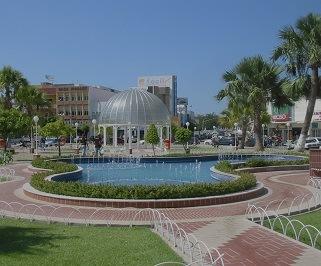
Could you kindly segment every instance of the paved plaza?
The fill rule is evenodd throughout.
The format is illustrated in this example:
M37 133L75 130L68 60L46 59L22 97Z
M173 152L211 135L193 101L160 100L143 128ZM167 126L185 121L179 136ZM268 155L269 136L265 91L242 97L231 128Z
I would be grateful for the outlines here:
M246 219L245 212L249 204L257 202L258 206L267 206L271 201L280 202L286 198L290 201L296 197L313 192L313 188L306 185L309 179L309 175L308 171L298 171L294 172L286 171L280 172L268 172L256 174L258 181L262 181L269 191L266 195L258 199L249 201L222 205L173 209L160 209L160 211L182 228L188 233L192 234L202 241L209 247L214 247L224 254L224 265L320 265L321 257L320 251L304 244L296 241ZM14 181L6 182L0 184L0 201L11 202L16 202L15 204L33 204L46 206L45 202L36 201L25 196L22 191L22 185L28 181L33 172L28 169L28 163L22 164L14 164L10 166L20 178ZM113 217L113 224L131 224L135 210L131 209L126 209L122 210L109 208L105 210L105 217ZM71 221L81 223L93 213L96 209L80 207L81 213L71 217ZM64 206L56 216L60 216L61 222L69 214L68 207ZM23 216L24 209L20 212Z

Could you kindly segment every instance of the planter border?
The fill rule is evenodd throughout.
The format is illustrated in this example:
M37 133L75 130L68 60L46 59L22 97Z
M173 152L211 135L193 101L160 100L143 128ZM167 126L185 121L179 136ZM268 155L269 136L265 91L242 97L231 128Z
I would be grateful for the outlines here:
M102 207L125 208L133 207L136 208L173 208L192 207L214 205L232 203L249 200L255 198L265 195L267 190L262 183L258 182L256 187L252 189L240 192L217 196L202 197L196 198L169 199L141 200L119 199L106 199L94 198L76 197L53 194L40 191L32 187L28 182L23 185L23 190L24 194L34 199L58 204L73 205L85 207Z

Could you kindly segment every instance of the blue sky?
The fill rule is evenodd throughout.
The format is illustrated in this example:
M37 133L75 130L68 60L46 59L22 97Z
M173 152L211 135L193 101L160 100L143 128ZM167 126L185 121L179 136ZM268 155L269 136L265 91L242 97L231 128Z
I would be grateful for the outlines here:
M85 0L81 1L71 0L66 1L60 0L53 1L39 0L17 1L13 0L7 1L2 0L0 22L1 28L0 65L11 65L21 71L33 83L43 82L46 74L54 75L56 83L76 82L97 85L103 85L124 89L137 84L137 77L143 75L174 74L178 75L178 96L188 96L192 109L199 113L220 112L226 104L216 102L213 97L223 85L221 77L224 72L234 66L242 57L260 54L268 58L278 42L277 38L278 30L286 25L292 24L300 17L312 12L321 13L320 1L306 0L271 0L267 1L249 0L227 0L223 1L205 0L117 0L111 1Z

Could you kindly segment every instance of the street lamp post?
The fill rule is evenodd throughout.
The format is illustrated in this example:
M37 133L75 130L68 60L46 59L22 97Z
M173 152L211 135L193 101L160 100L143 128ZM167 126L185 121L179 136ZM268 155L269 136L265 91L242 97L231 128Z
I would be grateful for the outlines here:
M33 119L34 122L36 127L36 141L35 148L36 146L36 151L35 155L38 155L38 124L39 118L38 116L34 116Z
M76 131L76 139L75 137L76 143L76 148L78 148L78 126L79 126L78 122L75 123Z
M262 124L262 142L263 148L265 146L264 143L264 136L265 124Z
M194 128L194 145L196 145L195 132L197 128L195 126Z
M235 151L237 148L237 131L238 123L234 123L235 131Z
M186 126L188 130L189 128L190 123L188 122L186 122ZM187 150L189 148L188 144L188 140L187 143Z
M95 133L95 128L97 121L98 120L94 119L92 121L94 132L94 137L95 139L96 131Z
M287 122L286 126L287 124L287 140L289 143L290 139L290 129L291 123L289 122Z

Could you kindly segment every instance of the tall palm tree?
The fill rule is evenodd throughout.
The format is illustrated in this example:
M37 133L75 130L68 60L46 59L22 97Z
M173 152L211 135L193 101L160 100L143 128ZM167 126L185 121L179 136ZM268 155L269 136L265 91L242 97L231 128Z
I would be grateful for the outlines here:
M262 121L263 115L266 111L267 103L271 102L278 106L291 103L287 96L284 93L282 86L286 80L280 77L280 68L276 65L266 61L260 56L255 56L251 57L245 58L230 71L226 72L222 77L227 84L221 93L227 95L231 95L232 93L242 95L246 100L250 107L254 126L254 132L256 144L255 145L256 150L263 150L262 133Z
M2 90L4 94L3 100L4 108L9 109L11 108L15 97L18 90L28 85L28 81L23 77L22 73L14 69L10 66L4 66L0 71L0 90Z
M289 26L285 27L280 31L279 36L281 42L278 47L274 50L272 58L275 60L282 59L285 63L286 72L293 78L288 84L287 89L295 98L305 97L308 99L308 103L305 117L303 125L297 145L295 150L303 150L311 122L317 96L320 92L320 83L318 71L321 66L321 15L311 13L297 21L295 27Z
M41 108L49 107L50 105L49 101L46 99L44 97L40 90L35 86L26 86L26 87L19 89L16 94L16 103L18 106L20 110L25 111L27 115L31 117L33 114L37 113L40 109Z
M222 116L220 120L222 125L229 128L233 128L235 123L238 123L240 126L242 131L239 148L244 149L247 130L250 122L251 112L251 107L247 100L247 96L238 92L240 91L236 88L235 90L221 90L217 96L217 100L221 100L227 97L229 101L228 108L222 112Z

